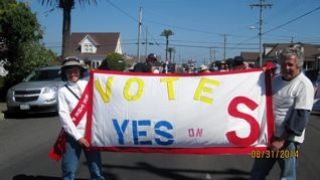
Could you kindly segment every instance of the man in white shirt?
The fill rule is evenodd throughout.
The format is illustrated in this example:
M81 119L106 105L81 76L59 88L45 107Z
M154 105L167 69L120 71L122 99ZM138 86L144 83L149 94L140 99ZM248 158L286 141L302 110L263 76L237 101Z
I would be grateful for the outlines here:
M85 115L80 121L80 122L76 124L71 117L70 114L77 104L82 93L88 82L80 79L83 74L84 70L84 66L77 58L73 57L71 58L66 58L64 62L62 68L62 78L67 81L66 85L62 87L58 90L58 96L59 114L60 122L64 131L66 132L67 136L66 148L65 152L62 157L62 179L74 179L78 165L80 157L82 151L84 151L87 161L89 170L90 171L91 179L100 180L105 180L102 174L101 165L101 156L99 151L87 151L84 149L89 147L90 143L84 138L86 121Z
M296 179L296 169L299 146L304 140L305 129L308 122L313 103L314 91L311 81L302 73L301 69L303 65L304 55L302 48L298 45L297 45L284 49L280 54L281 76L276 76L272 83L273 95L273 107L275 123L275 131L269 147L270 156L262 158L256 158L251 173L251 179L258 180L264 180L276 162L279 163L281 171L280 179L288 179L292 180ZM280 155L284 153L284 157Z

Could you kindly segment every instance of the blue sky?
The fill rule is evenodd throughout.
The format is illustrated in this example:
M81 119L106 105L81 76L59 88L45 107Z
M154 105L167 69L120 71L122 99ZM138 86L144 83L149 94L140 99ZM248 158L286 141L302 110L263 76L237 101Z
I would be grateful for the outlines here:
M210 47L214 47L211 51L211 57L215 57L218 60L222 59L223 55L224 34L226 34L226 54L227 58L239 55L241 51L259 51L258 30L252 27L258 27L259 8L250 8L250 4L258 3L258 0L97 0L97 4L80 6L78 3L72 13L72 32L120 32L123 51L128 54L137 54L137 46L138 22L137 24L139 6L141 6L143 15L142 20L143 25L141 37L141 41L145 41L147 28L148 34L148 42L152 42L155 44L148 46L147 53L155 53L163 57L165 56L165 38L159 35L165 29L170 29L175 33L170 38L170 47L176 48L175 59L176 62L182 62L192 58L199 63L207 63L210 58ZM263 35L263 43L280 43L289 42L293 39L294 42L313 43L320 43L320 10L317 10L305 16L300 18L295 21L284 26L276 29ZM267 0L264 2L272 4L272 8L268 8L263 10L264 20L264 32L268 31L311 11L320 6L320 0ZM52 8L47 6L42 6L38 0L29 0L31 10L37 14L38 19L44 30L44 42L46 46L52 49L59 54L61 49L62 11L57 8L50 12L47 11ZM141 46L141 54L145 54L145 46Z

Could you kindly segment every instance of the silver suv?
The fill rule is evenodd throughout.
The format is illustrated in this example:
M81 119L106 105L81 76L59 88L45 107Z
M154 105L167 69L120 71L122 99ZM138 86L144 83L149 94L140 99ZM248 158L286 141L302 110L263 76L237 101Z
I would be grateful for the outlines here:
M20 83L10 88L7 93L7 99L6 97L7 107L8 113L17 112L37 113L38 112L57 112L57 91L59 87L64 85L64 83L61 79L61 66L52 66L38 69L34 71L28 76Z

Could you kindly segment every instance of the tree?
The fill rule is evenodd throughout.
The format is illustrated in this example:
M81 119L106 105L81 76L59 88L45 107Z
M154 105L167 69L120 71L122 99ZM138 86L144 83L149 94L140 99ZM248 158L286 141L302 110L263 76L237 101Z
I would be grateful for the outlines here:
M63 58L69 55L67 54L69 47L70 43L71 27L71 12L75 5L76 1L77 0L40 0L42 5L45 5L43 4L49 5L53 7L59 7L63 12L63 18L62 37L62 58ZM77 2L80 4L89 4L93 3L96 4L96 0L78 0Z
M4 0L0 5L0 30L1 42L3 45L0 58L6 61L4 68L8 71L8 75L6 77L6 88L7 88L16 83L21 81L29 72L35 68L46 65L50 61L54 58L54 54L48 50L42 45L40 43L42 36L42 32L39 24L37 20L36 15L32 13L30 9L25 3L8 0Z
M106 57L103 61L99 68L99 69L110 70L120 71L124 71L126 67L126 64L123 55L116 53L111 53L106 56Z
M56 56L55 55L52 51L47 49L42 45L36 42L28 42L23 45L21 50L22 52L20 58L21 60L19 64L17 63L10 63L10 67L11 69L15 69L17 70L13 73L8 73L11 74L7 77L7 81L20 81L21 79L26 77L26 75L33 71L35 68L42 67L49 65L49 63L53 62Z
M175 51L175 48L171 47L168 48L169 55L169 59L171 62L172 58L172 53L176 52Z
M165 58L167 58L164 60L168 60L168 52L169 40L169 36L170 36L174 35L173 31L169 29L164 29L166 30L163 30L161 34L160 35L160 36L164 36L166 39L166 51L165 49L166 54Z

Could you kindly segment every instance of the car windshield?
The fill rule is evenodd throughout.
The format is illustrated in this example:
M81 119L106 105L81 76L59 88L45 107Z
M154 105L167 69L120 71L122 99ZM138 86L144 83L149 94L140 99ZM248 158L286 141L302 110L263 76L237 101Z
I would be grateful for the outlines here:
M60 69L48 69L44 70L37 70L32 72L25 80L26 81L43 81L60 80L61 78L60 73Z

